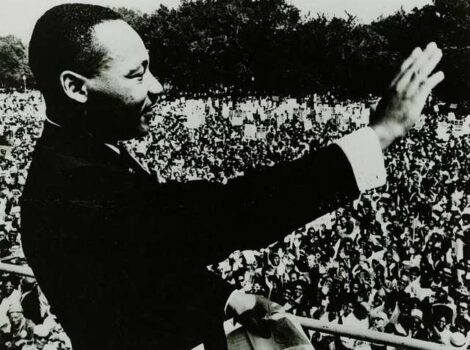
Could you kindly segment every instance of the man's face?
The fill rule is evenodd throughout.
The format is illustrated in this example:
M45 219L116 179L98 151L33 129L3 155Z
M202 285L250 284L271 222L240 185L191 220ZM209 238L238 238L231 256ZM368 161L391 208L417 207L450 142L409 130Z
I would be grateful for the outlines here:
M420 328L421 327L421 323L420 319L416 317L412 317L410 321L410 327L412 330L416 330Z
M273 261L273 265L276 266L278 266L280 262L280 260L279 256L275 255L274 254L272 261Z
M374 307L379 307L381 304L382 306L383 300L382 296L377 293L374 297L373 304Z
M445 328L447 323L445 317L441 317L437 320L436 324L436 328L439 330L437 331L443 331Z
M313 268L316 264L316 261L314 256L310 254L310 256L309 254L307 258L308 266L309 268Z
M40 350L44 349L45 345L47 344L48 340L46 337L36 337L35 335L34 342L36 349Z
M346 316L353 312L354 311L354 307L353 303L349 302L344 305L344 315Z
M296 282L298 279L298 275L296 273L292 273L291 276L291 280L292 282Z
M8 296L13 292L14 287L12 283L13 282L8 281L6 282L5 283L3 287L4 293L7 297Z
M243 286L245 281L245 277L241 275L238 277L238 279L239 285Z
M404 275L401 277L398 284L399 290L405 290L407 286L408 287L410 280L408 276Z
M459 314L466 316L468 315L468 304L464 302L460 302L462 303L459 303Z
M301 285L296 285L294 291L296 299L297 298L299 298L303 296L303 289Z
M291 299L291 294L289 289L286 289L284 290L282 295L283 295L284 300L286 300L286 301Z
M120 140L145 135L149 130L150 111L156 100L158 94L162 92L162 87L149 70L149 58L148 53L139 35L126 23L120 20L114 20L95 25L93 37L97 47L104 55L102 63L95 77L86 80L88 95L85 107L87 111L86 118L87 127L92 132L103 138L113 140Z
M439 257L441 255L442 247L440 242L436 242L433 248L432 254L434 255L432 256Z
M412 281L416 281L418 279L419 275L420 274L416 271L412 271L410 274L410 280Z
M13 312L8 315L11 324L15 326L21 325L20 324L22 320L23 316L21 313L17 312Z

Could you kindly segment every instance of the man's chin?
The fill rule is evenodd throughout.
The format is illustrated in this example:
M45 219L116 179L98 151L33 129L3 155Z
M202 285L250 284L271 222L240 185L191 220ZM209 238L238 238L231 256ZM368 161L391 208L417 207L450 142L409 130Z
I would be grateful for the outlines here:
M140 137L141 136L146 136L150 131L150 127L148 125L144 125L140 127L138 131Z
M145 137L150 131L150 126L147 124L142 123L138 125L138 126L131 129L127 128L125 132L121 132L120 135L119 140L123 141L132 139L137 138Z
M145 121L141 120L141 121L138 127L137 128L135 137L142 137L147 135L150 131L150 125Z

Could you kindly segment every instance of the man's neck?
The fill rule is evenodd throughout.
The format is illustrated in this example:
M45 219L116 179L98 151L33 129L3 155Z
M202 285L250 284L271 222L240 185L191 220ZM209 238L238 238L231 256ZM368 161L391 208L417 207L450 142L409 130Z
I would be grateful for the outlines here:
M120 152L117 146L117 140L112 140L106 139L99 137L92 132L88 130L82 126L78 125L71 125L60 123L56 121L57 119L53 117L46 116L45 122L56 127L61 128L67 127L69 129L76 131L82 130L82 132L88 134L97 140L99 140L110 148L117 153L120 154Z

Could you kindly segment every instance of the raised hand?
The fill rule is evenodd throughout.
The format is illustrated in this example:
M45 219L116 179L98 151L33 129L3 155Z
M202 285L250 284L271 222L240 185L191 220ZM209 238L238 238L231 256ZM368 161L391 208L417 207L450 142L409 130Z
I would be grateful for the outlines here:
M444 79L444 73L440 71L430 75L442 58L442 52L434 42L428 44L424 51L419 48L415 48L411 55L404 61L399 72L392 82L387 92L381 100L375 112L371 117L370 125L376 132L383 150L396 139L404 136L413 126L419 118L426 101L432 89Z

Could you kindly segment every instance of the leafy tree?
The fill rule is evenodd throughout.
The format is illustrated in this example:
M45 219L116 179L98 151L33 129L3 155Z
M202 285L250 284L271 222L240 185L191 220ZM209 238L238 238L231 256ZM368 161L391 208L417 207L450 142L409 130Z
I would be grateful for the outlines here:
M470 101L470 0L434 0L431 4L407 13L402 9L387 17L381 17L369 25L360 24L355 17L339 18L329 18L323 15L301 17L298 9L284 0L181 0L180 6L174 9L162 6L150 14L123 8L116 9L141 35L149 48L153 73L163 82L169 83L178 91L206 91L211 88L227 88L233 91L253 91L263 94L300 94L331 91L346 97L380 93L396 71L400 63L416 45L422 46L430 41L436 41L445 53L440 68L446 73L446 79L437 91L441 98L457 102ZM0 86L21 86L21 76L29 73L25 62L25 49L19 40L13 37L0 38Z
M0 87L12 87L21 88L23 84L22 76L26 75L29 81L31 78L31 74L27 64L26 49L20 39L14 36L10 35L4 37L0 37Z

